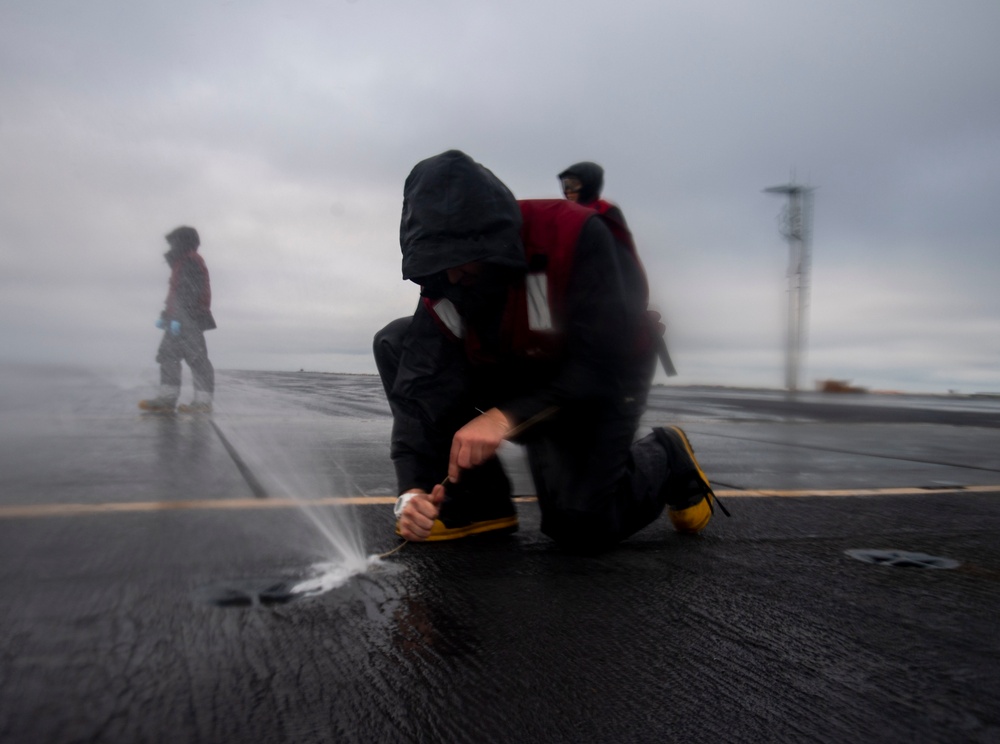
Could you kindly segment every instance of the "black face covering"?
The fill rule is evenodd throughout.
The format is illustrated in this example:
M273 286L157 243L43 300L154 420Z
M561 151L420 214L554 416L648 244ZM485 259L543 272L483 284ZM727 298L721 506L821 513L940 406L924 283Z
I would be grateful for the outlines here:
M463 315L471 320L484 312L504 305L511 277L509 273L498 268L490 267L477 277L474 283L469 285L448 283L444 291L444 296L451 300Z
M178 260L187 252L187 249L173 244L168 251L164 253L164 257L169 266L173 267Z
M462 317L476 332L485 350L493 350L498 346L501 319L505 308L509 289L519 272L506 267L487 265L477 277L475 283L470 285L454 284L448 281L446 273L442 272L420 280L424 295L433 298L446 298L452 302Z
M449 284L445 273L441 272L432 275L416 278L413 281L421 286L421 296L427 297L433 299L445 298L445 292Z

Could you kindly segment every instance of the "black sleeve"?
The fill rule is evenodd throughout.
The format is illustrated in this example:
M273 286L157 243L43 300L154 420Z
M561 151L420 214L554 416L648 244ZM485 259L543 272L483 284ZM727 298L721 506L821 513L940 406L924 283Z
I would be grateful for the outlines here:
M443 333L421 301L402 344L397 375L389 396L394 418L391 442L391 453L400 489L420 488L429 491L446 476L453 433L476 414L469 395L467 365L463 345Z
M610 230L597 218L590 218L581 232L569 281L567 299L565 355L557 373L551 382L526 394L498 406L520 423L552 406L560 407L615 395L622 375L634 364L634 330L639 312L636 288L632 287L633 275L622 262L630 259L616 244Z

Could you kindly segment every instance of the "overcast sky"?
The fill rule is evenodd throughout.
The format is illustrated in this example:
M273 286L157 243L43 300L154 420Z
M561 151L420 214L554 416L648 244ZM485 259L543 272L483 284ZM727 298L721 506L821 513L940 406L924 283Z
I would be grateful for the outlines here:
M413 311L418 289L400 278L398 228L404 178L417 161L450 148L460 148L495 172L519 198L560 196L556 174L572 162L591 159L605 166L605 197L621 205L640 247L656 304L667 317L678 382L782 387L788 250L777 227L784 200L761 190L791 180L816 186L808 346L802 379L840 378L871 388L937 392L1000 391L1000 4L995 0L766 0L575 2L532 0L283 0L279 2L144 2L4 0L0 7L0 359L151 368L159 335L153 326L167 290L164 234L181 223L196 226L211 274L217 329L206 336L217 368L374 372L370 339L384 323Z

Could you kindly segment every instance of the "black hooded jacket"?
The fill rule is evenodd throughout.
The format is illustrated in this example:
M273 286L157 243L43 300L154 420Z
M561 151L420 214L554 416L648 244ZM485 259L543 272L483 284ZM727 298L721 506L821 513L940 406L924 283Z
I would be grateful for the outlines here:
M551 406L583 405L598 398L614 398L643 371L632 343L637 325L645 318L645 280L633 259L618 247L601 217L595 213L584 225L577 243L566 296L568 320L563 354L558 359L536 360L515 359L500 352L495 365L471 365L463 345L446 336L421 301L402 345L396 379L389 395L394 414L392 454L401 488L430 488L444 477L453 433L481 410L497 406L515 422L522 422ZM512 194L496 176L463 153L452 150L417 164L406 181L400 233L404 277L422 285L422 296L447 296L480 336L487 335L479 324L500 315L464 313L462 288L447 284L444 270L479 260L497 269L504 282L522 281L526 263L520 238L521 212ZM469 294L482 294L482 285L475 285Z
M461 151L451 150L416 164L406 180L400 230L403 278L423 284L421 280L450 268L478 260L523 271L525 262L520 239L521 215L514 196L494 174Z

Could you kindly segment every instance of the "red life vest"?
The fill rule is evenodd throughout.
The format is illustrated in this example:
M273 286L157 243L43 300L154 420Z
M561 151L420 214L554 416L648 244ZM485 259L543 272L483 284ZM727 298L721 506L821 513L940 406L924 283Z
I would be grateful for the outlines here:
M501 328L501 341L514 355L534 358L550 358L559 354L563 343L568 285L576 249L583 226L593 215L587 210L560 199L518 201L522 216L521 237L528 269L524 278L511 288Z
M568 285L578 242L584 224L595 216L593 206L586 207L561 199L519 200L522 217L521 235L527 267L524 277L510 288L500 331L501 346L504 353L519 357L546 359L557 357L562 350ZM475 364L497 361L486 355L474 331L466 326L454 305L447 299L424 298L423 303L442 330L454 339L463 341L468 358ZM602 216L619 245L635 256L630 234L627 241L619 240L614 222ZM642 292L647 292L644 274Z

